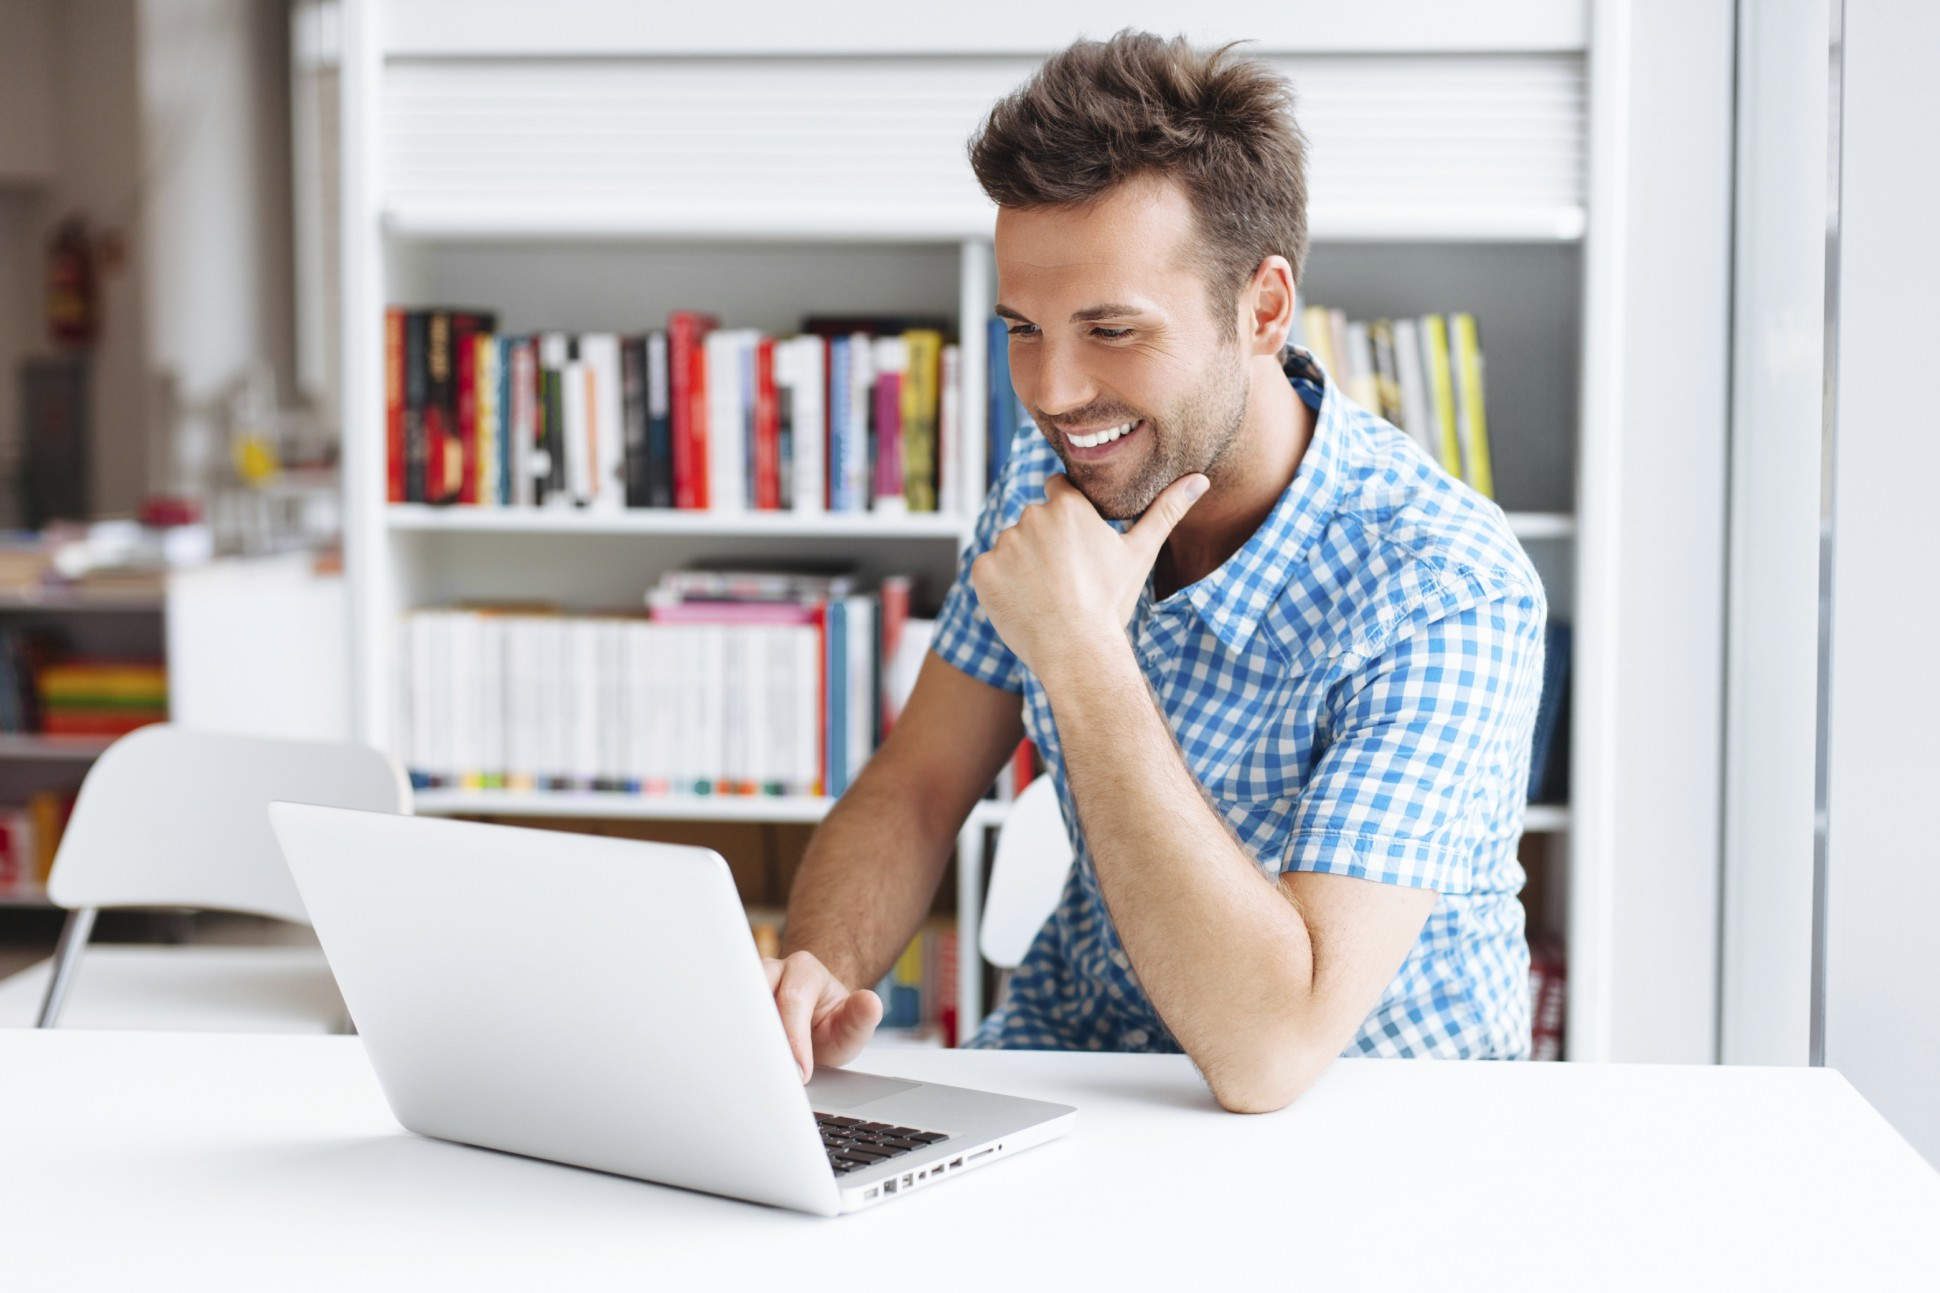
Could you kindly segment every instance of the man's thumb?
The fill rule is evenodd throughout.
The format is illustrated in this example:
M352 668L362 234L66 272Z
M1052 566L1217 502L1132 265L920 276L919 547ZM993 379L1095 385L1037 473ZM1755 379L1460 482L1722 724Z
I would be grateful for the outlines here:
M1137 523L1127 533L1127 537L1141 547L1150 560L1155 560L1159 549L1165 540L1194 504L1209 488L1209 480L1204 474L1194 472L1182 477L1172 483L1151 504Z

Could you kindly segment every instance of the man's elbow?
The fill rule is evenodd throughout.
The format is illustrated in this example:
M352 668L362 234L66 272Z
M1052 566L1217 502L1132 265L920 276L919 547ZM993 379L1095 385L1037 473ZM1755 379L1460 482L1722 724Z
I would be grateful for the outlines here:
M1312 1086L1334 1057L1298 1043L1285 1043L1259 1055L1207 1070L1208 1086L1219 1105L1228 1112L1248 1114L1272 1113L1286 1107Z

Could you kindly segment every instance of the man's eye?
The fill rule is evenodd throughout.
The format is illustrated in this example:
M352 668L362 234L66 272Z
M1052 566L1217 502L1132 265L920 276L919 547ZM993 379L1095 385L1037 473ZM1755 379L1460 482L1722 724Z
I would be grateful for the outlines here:
M1035 325L1021 324L1007 329L1008 335L1014 337L1025 336L1035 332Z
M1133 330L1129 328L1101 328L1093 329L1095 335L1108 340L1117 340L1131 335Z

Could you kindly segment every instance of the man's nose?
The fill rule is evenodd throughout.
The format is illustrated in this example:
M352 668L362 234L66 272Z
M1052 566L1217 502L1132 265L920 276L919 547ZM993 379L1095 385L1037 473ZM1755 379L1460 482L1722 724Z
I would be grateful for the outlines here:
M1035 407L1048 418L1060 420L1095 403L1097 394L1095 384L1071 350L1046 343L1040 354L1035 395Z

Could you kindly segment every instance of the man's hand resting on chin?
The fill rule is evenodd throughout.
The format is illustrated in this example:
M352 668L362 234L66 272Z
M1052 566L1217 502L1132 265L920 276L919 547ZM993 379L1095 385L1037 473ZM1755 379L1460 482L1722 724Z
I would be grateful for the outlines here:
M804 1084L810 1080L816 1065L840 1066L852 1060L869 1040L883 1016L883 1002L872 989L850 990L810 952L800 949L784 959L763 958L764 969Z
M971 566L970 578L984 612L1009 649L1042 680L1071 667L1084 668L1090 656L1106 643L1120 642L1164 542L1208 486L1207 477L1195 472L1179 478L1159 494L1133 527L1121 536L1068 477L1058 472L1046 477L1044 503L1030 505Z

